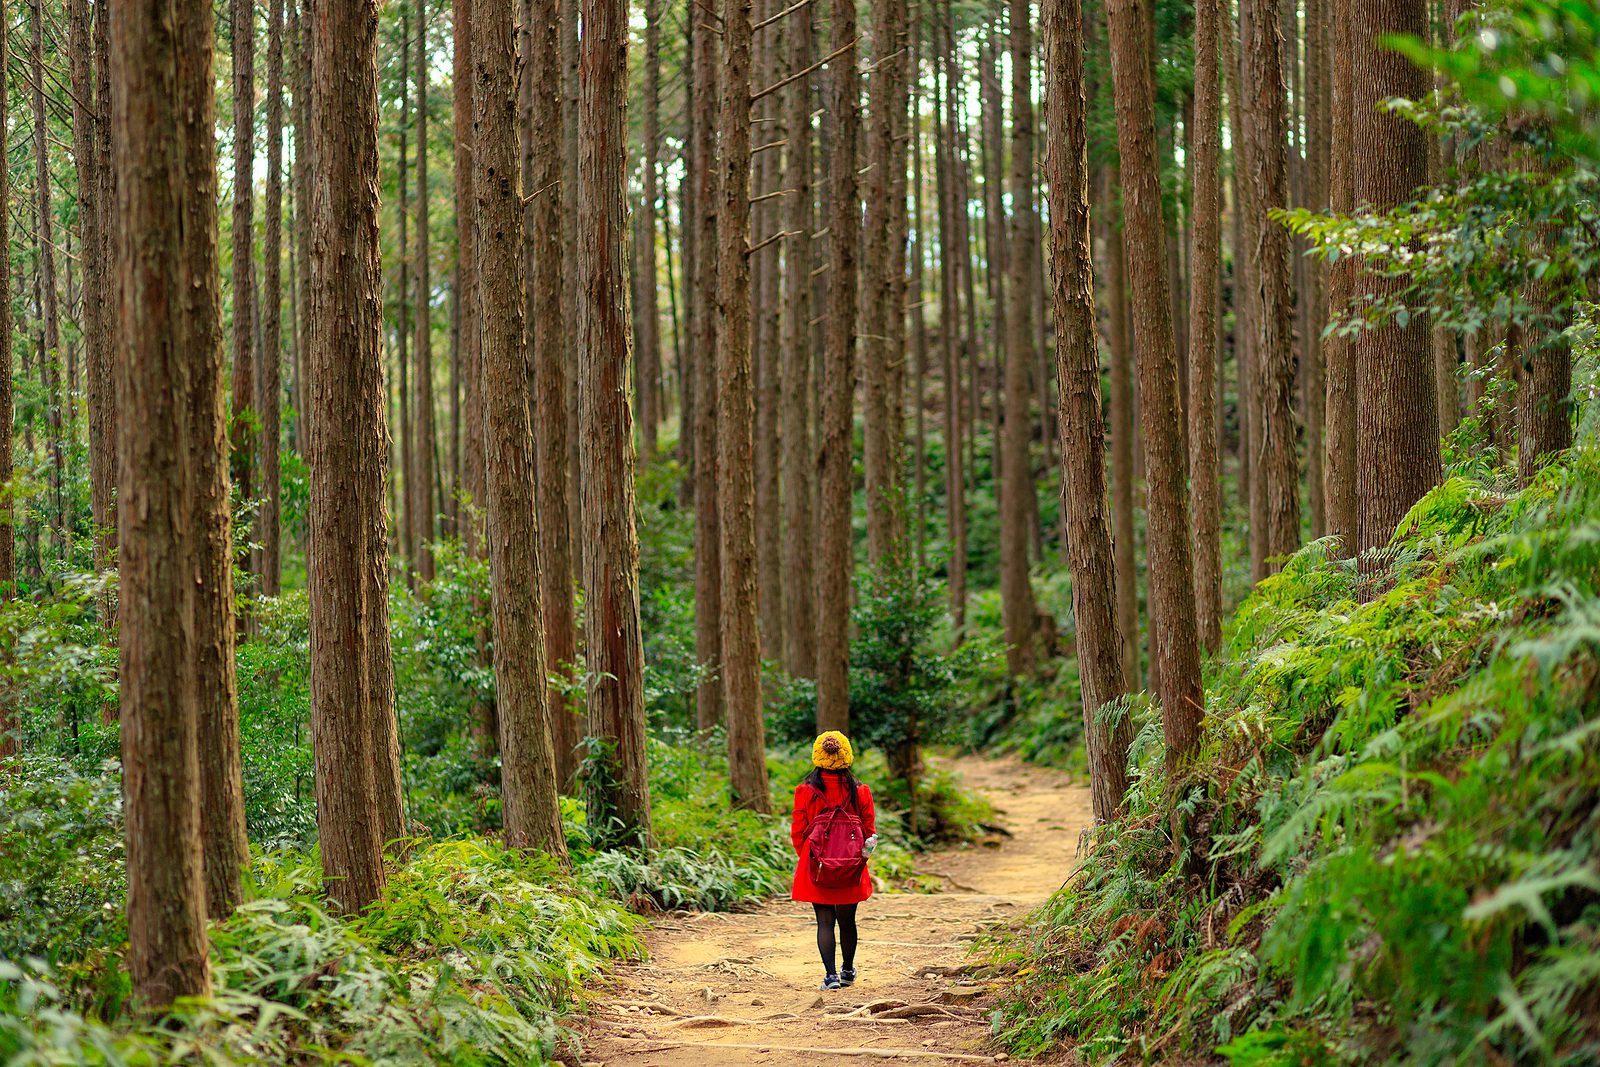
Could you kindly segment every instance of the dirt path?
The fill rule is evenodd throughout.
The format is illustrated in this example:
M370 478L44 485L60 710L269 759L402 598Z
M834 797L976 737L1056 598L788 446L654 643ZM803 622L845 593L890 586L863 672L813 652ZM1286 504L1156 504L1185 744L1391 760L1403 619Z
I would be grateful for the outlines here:
M945 877L946 890L933 894L878 893L860 908L859 981L851 988L824 994L818 990L822 969L815 948L815 925L808 905L782 901L742 915L700 913L664 917L650 933L650 963L625 969L595 1005L586 1028L584 1063L617 1067L727 1067L768 1064L816 1067L838 1064L995 1062L985 1050L989 1029L983 1006L993 987L943 973L965 963L970 942L984 927L1022 914L1058 888L1070 870L1080 833L1092 821L1088 789L1055 772L1012 761L964 757L954 762L968 784L990 797L1011 837L923 856L918 869Z

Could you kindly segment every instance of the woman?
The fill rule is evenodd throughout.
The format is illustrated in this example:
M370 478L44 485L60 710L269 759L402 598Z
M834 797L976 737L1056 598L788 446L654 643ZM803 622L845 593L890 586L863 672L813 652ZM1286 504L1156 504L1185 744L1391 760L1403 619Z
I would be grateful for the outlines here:
M816 915L818 948L826 973L820 989L833 990L853 984L858 974L853 963L857 943L856 906L873 892L865 858L876 847L875 814L871 790L849 771L854 757L848 740L841 732L829 731L816 738L812 753L814 769L796 789L791 834L798 858L791 894L793 900L812 903ZM835 971L835 925L842 951L843 970Z

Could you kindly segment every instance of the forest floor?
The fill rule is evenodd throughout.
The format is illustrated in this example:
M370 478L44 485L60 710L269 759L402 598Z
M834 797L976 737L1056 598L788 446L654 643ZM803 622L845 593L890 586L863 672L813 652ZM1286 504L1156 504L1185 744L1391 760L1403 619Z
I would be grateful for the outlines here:
M820 1067L837 1064L998 1062L1006 1058L991 1051L986 1006L996 986L963 974L972 943L986 928L1018 919L1060 887L1074 865L1079 836L1092 822L1089 790L1060 773L1015 761L966 756L949 762L969 786L990 798L1005 829L974 845L923 854L917 870L941 878L944 888L932 894L878 893L859 908L858 982L850 988L823 994L811 907L779 899L748 913L673 913L652 924L649 962L622 969L591 1003L592 1016L584 1025L584 1064L618 1067L723 1067L768 1064Z

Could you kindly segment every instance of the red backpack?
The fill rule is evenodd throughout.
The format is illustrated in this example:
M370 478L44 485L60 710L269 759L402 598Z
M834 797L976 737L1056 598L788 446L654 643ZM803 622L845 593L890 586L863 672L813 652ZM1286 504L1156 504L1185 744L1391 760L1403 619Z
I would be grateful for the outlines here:
M858 883L866 867L862 822L858 814L839 804L819 814L808 827L806 837L810 877L816 886L826 888L845 888Z

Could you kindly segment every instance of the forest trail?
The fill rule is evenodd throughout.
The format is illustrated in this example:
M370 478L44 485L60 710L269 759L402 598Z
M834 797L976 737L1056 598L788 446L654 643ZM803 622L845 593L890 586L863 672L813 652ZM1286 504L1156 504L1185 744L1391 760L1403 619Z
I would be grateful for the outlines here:
M815 925L809 905L777 900L744 914L696 913L663 917L649 934L650 962L623 969L595 1002L585 1030L584 1063L616 1067L726 1067L767 1064L824 1067L837 1064L993 1062L1001 1058L984 1052L989 1029L984 1006L994 987L952 973L964 965L972 941L986 927L1021 916L1060 886L1072 868L1080 835L1092 822L1089 790L1062 773L1014 761L968 756L951 761L968 786L988 796L1009 836L995 834L982 844L920 856L917 870L942 877L946 888L934 894L877 893L860 908L859 979L853 987L826 994L818 990L822 970L815 947Z

